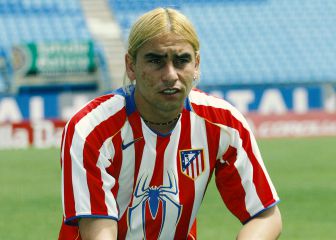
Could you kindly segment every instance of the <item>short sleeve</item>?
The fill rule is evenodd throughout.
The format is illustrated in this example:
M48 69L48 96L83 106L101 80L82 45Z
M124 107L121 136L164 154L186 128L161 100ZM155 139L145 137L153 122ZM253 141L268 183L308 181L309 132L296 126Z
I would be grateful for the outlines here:
M96 126L86 118L84 117L78 121L72 120L66 125L63 135L61 152L62 174L62 198L64 218L66 224L74 225L77 224L79 218L89 217L118 219L118 211L115 198L111 190L115 184L115 180L106 170L111 164L111 157L113 157L113 146L110 138L105 138L102 133L99 125Z
M231 138L229 146L217 161L215 168L216 184L223 200L229 210L243 223L244 223L261 212L277 203L280 200L277 194L265 167L257 144L252 132L245 121L238 121L235 119L233 124L227 129Z

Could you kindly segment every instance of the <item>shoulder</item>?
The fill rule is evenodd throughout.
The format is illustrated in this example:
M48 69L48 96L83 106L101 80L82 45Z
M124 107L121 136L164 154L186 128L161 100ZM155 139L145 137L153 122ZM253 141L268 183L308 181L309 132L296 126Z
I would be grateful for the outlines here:
M96 97L86 104L77 112L73 116L69 121L68 124L76 125L80 122L85 122L86 124L93 123L98 124L113 116L117 114L126 116L125 105L125 96L121 95L117 93L111 93Z
M232 125L232 121L245 122L245 119L241 113L231 104L227 101L221 98L214 96L208 94L198 89L194 89L189 93L189 98L191 109L194 113L203 118L211 122L221 124L228 125L230 122Z
M193 88L189 95L189 98L191 102L198 105L209 106L215 106L225 108L229 108L233 106L230 103L223 99L207 93L202 91L202 90L195 88Z

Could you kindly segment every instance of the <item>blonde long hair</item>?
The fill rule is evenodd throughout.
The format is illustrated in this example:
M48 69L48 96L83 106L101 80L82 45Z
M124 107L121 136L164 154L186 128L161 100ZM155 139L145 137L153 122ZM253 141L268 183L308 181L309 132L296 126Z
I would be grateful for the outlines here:
M196 31L194 27L187 17L180 12L174 9L170 8L157 8L150 11L141 16L133 25L130 32L128 40L128 53L133 59L135 62L137 55L137 51L143 44L149 40L164 34L170 33L174 33L182 37L191 44L195 52L195 55L199 53L200 43ZM124 88L131 84L130 80L129 80L125 73L124 82Z

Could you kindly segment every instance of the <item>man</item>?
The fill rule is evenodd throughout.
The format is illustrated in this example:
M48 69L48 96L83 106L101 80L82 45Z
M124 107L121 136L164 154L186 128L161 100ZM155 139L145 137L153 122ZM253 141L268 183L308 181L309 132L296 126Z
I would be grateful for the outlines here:
M60 231L60 239L162 239L196 239L196 215L211 177L214 172L218 189L225 203L232 213L244 224L238 235L237 239L275 239L279 236L282 226L280 213L276 204L279 200L262 161L255 139L242 115L233 107L225 101L205 94L193 88L199 76L199 68L200 60L198 39L194 28L185 16L173 9L158 8L143 15L134 25L130 33L128 51L125 57L126 71L131 84L113 93L95 99L77 113L67 124L64 131L62 143L62 181L64 216L65 223ZM74 225L79 227L69 227L65 225Z

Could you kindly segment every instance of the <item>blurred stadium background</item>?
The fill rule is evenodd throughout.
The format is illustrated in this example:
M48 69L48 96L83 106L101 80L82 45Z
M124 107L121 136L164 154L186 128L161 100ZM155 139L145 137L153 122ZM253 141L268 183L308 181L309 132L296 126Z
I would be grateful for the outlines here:
M289 164L297 158L304 164L318 162L317 154L325 157L323 164L307 170L306 178L315 177L313 182L319 182L317 173L329 173L328 162L335 159L336 133L336 0L330 0L164 0L0 0L0 146L1 186L10 185L0 191L2 209L18 182L8 180L14 159L24 161L31 157L29 164L20 163L14 168L23 172L36 161L37 165L49 160L57 161L61 135L64 124L75 111L92 98L121 86L124 75L123 61L129 29L137 17L146 11L159 6L177 8L191 19L197 29L201 44L201 74L200 89L225 98L246 115L258 140L265 149L268 158L266 163L279 177L275 178L285 194L291 184L281 185L284 180L280 176L285 173L276 168L283 166L278 162L272 163L273 158L284 161L274 154L288 151L285 164ZM58 164L54 162L44 168L38 168L32 176L38 176L41 171L58 171ZM319 234L303 237L294 231L284 239L318 239ZM327 195L319 194L320 199L330 199L329 206L336 209L330 194L336 194L335 188L329 188ZM0 223L0 234L14 231L2 217ZM327 185L331 175L326 174L326 180L310 188L309 194ZM52 237L33 237L24 239L55 239L58 225L52 222ZM319 211L309 204L302 212ZM52 203L60 201L58 188ZM335 235L323 235L322 239L334 239ZM329 228L322 231L326 234L336 234ZM206 198L205 206L213 205L210 198ZM58 179L54 178L52 182L53 186L59 186ZM4 212L10 214L14 210L10 207ZM304 196L298 195L300 201L305 201ZM297 152L310 154L296 156ZM307 225L302 230L310 232ZM18 237L0 239L23 239ZM37 159L39 155L48 159ZM329 221L323 226L331 226ZM296 165L298 172L301 165ZM24 214L31 214L28 209ZM294 217L301 218L299 213ZM314 149L311 153L306 149Z

